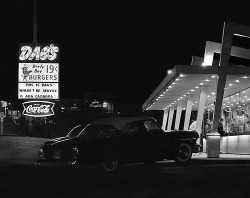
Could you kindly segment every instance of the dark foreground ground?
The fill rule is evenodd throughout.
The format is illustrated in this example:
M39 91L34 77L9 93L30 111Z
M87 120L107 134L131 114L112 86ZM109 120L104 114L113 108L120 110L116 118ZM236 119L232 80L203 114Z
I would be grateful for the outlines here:
M40 167L34 166L35 153L34 149L38 148L41 140L36 141L31 138L5 138L0 140L1 145L6 144L12 148L11 152L6 148L5 152L0 152L1 159L0 164L0 198L10 197L21 198L21 197L28 198L71 198L76 197L101 198L105 197L112 198L129 198L188 197L210 198L213 197L235 197L239 198L244 197L250 197L250 163L245 161L223 161L219 162L211 161L191 161L190 166L180 167L176 166L172 161L157 163L155 167L149 168L142 164L131 166L120 166L116 173L106 174L97 169L92 167L77 169L66 167ZM15 146L10 146L15 142ZM8 152L8 156L3 154Z
M65 168L41 168L26 166L15 166L2 170L0 174L0 197L42 197L46 198L67 197L94 197L125 198L184 197L249 197L250 193L250 166L246 165L198 166L193 165L189 167L175 167L167 163L166 165L162 164L157 167L149 169L142 165L122 167L115 173L107 175L100 172L93 168L87 168L78 170Z

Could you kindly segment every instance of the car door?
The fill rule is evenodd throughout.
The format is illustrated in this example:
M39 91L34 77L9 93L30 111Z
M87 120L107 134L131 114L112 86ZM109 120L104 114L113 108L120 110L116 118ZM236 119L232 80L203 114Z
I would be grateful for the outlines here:
M135 123L137 127L137 130L135 131L133 140L135 141L134 144L134 153L136 161L141 162L145 162L145 160L147 157L147 150L149 138L149 135L145 128L144 121L138 121Z
M81 137L78 138L82 138L82 142L83 143L79 144L80 149L79 153L81 161L84 163L90 164L97 163L98 161L98 152L99 138L100 132L101 134L103 130L103 126L90 126L85 128L85 134Z
M142 154L145 149L145 128L141 122L139 121L134 121L136 122L131 122L126 124L123 128L120 133L119 138L116 142L116 146L117 152L121 161L134 163L135 162L140 162L144 159Z
M162 133L164 133L159 126L154 120L145 120L143 124L144 124L146 131L147 135L145 137L146 150L148 157L153 158L151 159L159 160L163 158L166 154L166 150L168 142L165 135Z

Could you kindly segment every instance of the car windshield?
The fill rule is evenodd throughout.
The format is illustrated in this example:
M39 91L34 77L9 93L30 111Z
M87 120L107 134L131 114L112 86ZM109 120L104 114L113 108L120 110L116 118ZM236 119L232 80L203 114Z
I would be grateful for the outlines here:
M79 125L77 126L72 129L71 130L67 135L67 137L75 137L84 129L84 125Z
M91 139L104 138L112 136L116 134L117 133L117 129L114 127L110 125L93 125L95 126L89 125L91 126L86 126L82 132L77 136L80 137L85 137L87 139Z

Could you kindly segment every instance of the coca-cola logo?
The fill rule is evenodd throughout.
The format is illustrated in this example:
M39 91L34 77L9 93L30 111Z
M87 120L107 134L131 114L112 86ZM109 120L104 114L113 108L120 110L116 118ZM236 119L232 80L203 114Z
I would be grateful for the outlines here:
M24 102L23 105L24 109L23 111L23 115L35 117L42 117L54 115L54 111L53 110L54 104L53 102L43 101L31 101L27 102Z

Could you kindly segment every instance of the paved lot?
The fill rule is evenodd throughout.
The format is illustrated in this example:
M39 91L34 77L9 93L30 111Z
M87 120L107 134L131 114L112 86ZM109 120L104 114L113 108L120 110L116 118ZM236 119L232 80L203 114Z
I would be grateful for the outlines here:
M195 154L189 166L182 167L178 167L171 161L157 163L155 167L149 168L142 164L123 166L118 168L117 172L110 174L105 174L97 169L89 167L87 168L74 169L63 167L38 167L34 166L37 150L46 139L42 138L22 137L0 136L0 198L8 197L39 198L71 198L76 197L99 198L107 197L110 198L128 198L181 197L201 197L205 198L218 197L233 197L237 198L242 197L249 197L250 191L249 184L250 186L250 160L249 156L227 155L223 154L220 158L208 159L205 153Z
M35 161L37 153L38 148L49 138L26 137L10 136L0 136L0 160L2 161L6 161L18 164L33 164ZM242 163L250 163L250 155L246 155L224 154L220 154L220 158L207 158L207 154L205 153L194 153L192 159L193 161L199 163L210 163L208 162L217 163L222 163L226 162L227 163L240 161ZM225 162L220 162L223 161Z
M17 164L33 164L35 161L37 153L37 151L42 144L48 139L46 138L27 137L9 136L0 136L0 160L4 162L5 161L6 163L9 162Z
M163 198L193 197L196 198L220 198L225 197L230 198L249 197L250 191L249 187L250 183L250 166L241 164L235 165L197 165L197 164L185 167L177 167L172 165L175 163L162 163L153 168L148 168L141 164L134 166L124 166L119 168L117 172L110 174L105 174L93 168L71 169L63 167L37 167L25 165L13 166L4 169L0 169L0 198L12 197L35 198L72 198L76 197L93 198L150 198L158 197Z

